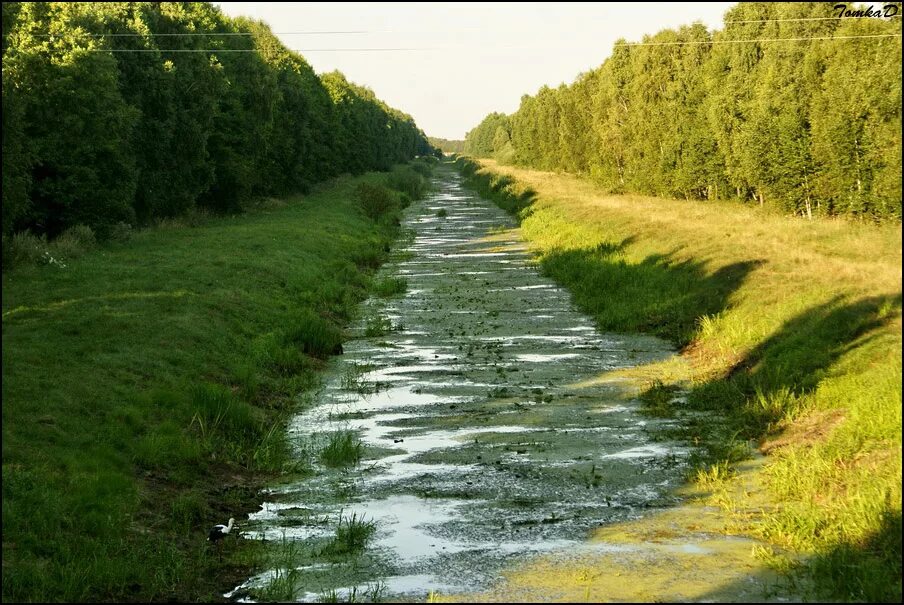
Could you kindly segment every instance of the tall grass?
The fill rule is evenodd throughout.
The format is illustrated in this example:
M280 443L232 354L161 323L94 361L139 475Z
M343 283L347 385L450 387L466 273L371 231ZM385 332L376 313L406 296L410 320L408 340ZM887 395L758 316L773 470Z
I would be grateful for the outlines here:
M408 284L407 280L403 277L388 277L376 282L373 287L374 294L381 297L388 298L402 294L406 291Z
M390 187L407 195L412 199L421 199L427 190L427 181L424 173L429 174L430 168L424 164L417 164L414 166L397 166L390 172L387 178L387 185Z
M521 232L538 255L542 270L572 291L576 303L593 316L602 330L647 332L666 337L681 348L691 371L663 377L646 392L647 408L658 416L693 410L705 414L685 419L687 438L702 441L708 454L701 462L699 479L709 482L729 479L731 464L743 456L749 439L769 454L765 472L772 495L782 505L756 527L761 536L807 554L807 570L823 590L817 598L896 601L901 599L901 225L876 226L839 220L802 221L731 203L689 205L684 201L606 194L589 182L573 177L460 159L459 168L473 186L521 219ZM688 400L670 398L670 389L686 389Z
M325 548L323 552L334 555L341 555L357 553L365 549L367 544L376 532L376 525L374 521L365 519L364 515L358 516L357 512L350 515L344 515L340 512L337 528L334 536Z
M351 466L357 465L361 461L363 450L363 445L354 431L345 430L341 430L330 434L327 444L322 448L319 455L322 462L328 466L338 467Z
M4 269L33 265L51 265L60 268L65 268L68 262L80 257L96 247L97 243L94 233L90 227L83 225L76 225L67 229L56 238L50 241L43 235L37 236L27 231L9 235L4 235L2 241L2 253Z

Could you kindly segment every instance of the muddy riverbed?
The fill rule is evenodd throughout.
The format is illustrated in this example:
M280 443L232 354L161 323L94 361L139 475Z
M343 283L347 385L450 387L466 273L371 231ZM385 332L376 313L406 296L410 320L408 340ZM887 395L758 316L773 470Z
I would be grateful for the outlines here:
M289 425L297 456L308 463L312 471L295 482L270 488L260 510L239 524L244 537L270 540L287 554L280 563L240 585L230 596L251 600L266 585L282 584L282 595L300 600L355 599L423 600L429 596L492 589L503 569L538 555L570 557L585 552L614 552L627 547L587 539L601 525L633 520L675 504L669 492L679 483L688 452L686 445L656 439L661 422L638 414L637 386L617 379L588 381L613 370L660 361L675 355L666 342L649 336L598 333L590 319L573 309L569 294L544 278L533 264L509 215L464 187L457 173L438 169L431 195L407 208L403 222L408 238L380 274L407 279L407 291L393 298L368 300L354 339L345 344L345 354L333 361L323 388ZM373 523L375 530L364 551L340 554L329 546L341 517ZM319 452L337 436L353 434L363 445L361 463L347 467L326 465Z

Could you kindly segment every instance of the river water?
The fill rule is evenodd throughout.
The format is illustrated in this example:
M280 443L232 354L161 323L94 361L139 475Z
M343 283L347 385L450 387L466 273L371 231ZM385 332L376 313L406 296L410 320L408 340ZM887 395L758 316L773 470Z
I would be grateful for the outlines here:
M229 594L238 599L263 598L260 589L276 579L292 586L287 594L298 600L424 600L430 594L459 594L492 587L503 569L537 554L568 555L626 547L586 541L589 532L600 525L633 519L673 504L668 492L679 483L687 452L680 444L655 440L659 422L639 415L635 385L615 379L592 380L614 370L663 360L675 354L664 341L648 336L603 334L571 304L569 294L541 275L519 237L515 222L499 208L464 187L458 174L441 167L433 178L434 192L407 209L402 224L409 236L380 274L405 278L408 290L394 298L369 300L344 354L332 362L323 386L289 425L298 458L310 465L310 472L296 481L269 488L259 511L240 524L243 537L272 540L286 555ZM376 529L363 552L338 556L327 548L340 519L352 517L373 523ZM334 434L351 431L364 446L361 464L337 468L323 464L318 454Z

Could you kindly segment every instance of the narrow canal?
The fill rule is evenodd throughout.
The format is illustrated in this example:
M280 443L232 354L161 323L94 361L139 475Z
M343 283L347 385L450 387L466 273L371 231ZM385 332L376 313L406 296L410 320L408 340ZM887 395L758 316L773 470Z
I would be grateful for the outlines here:
M283 553L271 569L250 579L231 594L237 598L293 598L299 600L423 600L430 595L468 592L493 586L502 568L541 552L566 557L587 551L619 548L585 539L599 525L636 518L672 503L667 492L679 482L687 451L680 444L655 441L655 420L640 416L632 385L613 380L592 380L613 370L662 360L673 354L666 342L649 336L600 334L589 318L574 310L568 294L540 274L518 236L515 222L499 208L463 186L460 175L441 167L433 178L433 192L407 209L402 225L410 237L381 272L383 278L405 278L408 287L395 298L369 300L344 355L334 360L324 386L289 426L298 456L311 470L295 483L273 486L258 512L240 525L246 537L271 539ZM359 464L341 465L341 455L359 452ZM369 537L363 550L354 546L355 536Z

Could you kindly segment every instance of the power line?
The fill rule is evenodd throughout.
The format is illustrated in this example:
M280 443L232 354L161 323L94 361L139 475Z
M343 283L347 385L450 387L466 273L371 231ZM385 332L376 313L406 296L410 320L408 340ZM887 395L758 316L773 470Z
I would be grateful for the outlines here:
M140 53L247 53L260 52L261 49L111 49L95 48L93 49L82 49L88 52L96 52L127 53L131 52ZM420 48L323 48L301 49L285 49L294 52L299 53L306 52L380 52L445 50L449 49L424 47Z
M779 38L751 39L719 40L682 41L670 42L630 42L616 43L615 46L668 46L691 45L707 45L737 43L752 43L771 42L794 41L823 40L845 40L875 38L880 38L901 37L903 34L876 34L872 35L836 36L814 37Z
M761 23L784 22L826 21L840 21L854 19L854 17L843 17L833 16L831 17L813 17L791 18L770 19L756 20L741 20L723 21L724 25L739 23L740 24ZM885 19L899 18L901 15L891 15L887 17L882 18Z
M243 37L255 36L254 32L203 32L143 33L134 32L124 33L111 33L69 32L64 35L70 35L93 38L114 37L187 37L210 36ZM422 30L414 32L409 32L397 30L312 30L300 31L268 32L274 35L278 36L301 35L345 35L427 33L450 33L462 31L485 31L478 28L460 29L429 32ZM725 21L723 25L738 24L800 22L827 21L840 21L853 19L853 17L833 17L812 17ZM52 37L64 34L30 34L34 37ZM881 19L888 20L898 18L902 15L892 15Z
M870 35L811 37L720 40L677 41L671 42L632 42L616 43L615 46L662 46L707 45L738 43L764 43L768 42L846 40L902 37L902 34L875 34ZM428 51L450 51L456 48L447 47L360 47L358 48L315 48L285 49L294 52L299 53L316 52L405 52ZM132 53L249 53L260 52L260 49L122 49L91 48L93 49L82 49L86 52ZM522 48L520 47L496 47L501 49Z
M248 37L256 35L252 32L187 32L165 33L137 33L133 32L127 33L101 33L79 32L67 32L64 34L32 34L32 37L38 37L73 36L93 38L118 37L187 37L210 36ZM274 35L342 35L376 33L362 30L357 30L353 31L307 31L285 32L270 32Z

